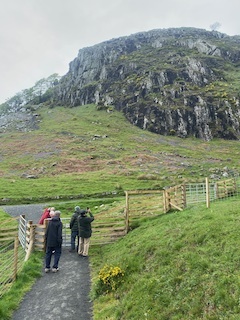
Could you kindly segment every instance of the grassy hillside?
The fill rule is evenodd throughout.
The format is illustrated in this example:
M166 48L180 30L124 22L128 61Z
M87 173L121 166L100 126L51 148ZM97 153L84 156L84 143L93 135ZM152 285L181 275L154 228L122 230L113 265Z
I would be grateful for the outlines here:
M153 188L158 189L168 185L173 185L185 181L196 181L212 174L222 174L224 167L228 167L229 171L237 172L239 167L239 141L232 141L216 140L208 142L195 139L183 139L175 137L165 137L142 130L128 123L122 114L116 111L109 113L105 111L97 111L95 106L89 105L73 108L65 108L59 107L50 109L45 107L37 109L39 117L39 130L24 133L16 132L1 133L0 141L1 145L0 162L0 200L4 203L47 201L51 199L66 199L77 198L89 195L100 195L120 193L124 190Z
M212 202L210 208L206 209L204 204L187 209L182 212L173 212L142 220L138 225L123 238L110 245L98 247L90 247L90 262L92 277L91 297L94 305L94 320L137 320L141 319L154 320L238 320L240 311L240 273L239 269L240 259L240 239L239 235L240 221L239 209L240 203L240 197L233 197L226 200ZM0 304L0 318L10 319L10 314L16 307L26 291L30 289L34 281L41 273L42 261L40 254L32 254L30 263L26 265L25 273L21 274L9 293L4 296Z
M212 204L210 210L200 206L180 212L175 212L150 219L132 231L124 238L112 245L106 247L91 249L91 260L93 276L92 296L94 300L94 320L134 320L143 319L154 320L158 319L165 320L230 319L239 319L240 307L240 272L239 268L240 258L240 239L239 235L240 219L239 210L240 198ZM109 266L113 267L112 271Z
M239 169L239 141L216 140L208 142L195 139L182 139L174 137L165 137L141 130L129 124L120 113L100 111L89 105L70 109L65 108L39 109L39 130L25 133L14 132L2 133L0 137L1 148L0 159L0 198L3 203L18 203L62 199L67 200L60 209L72 207L67 201L86 196L91 206L98 205L97 195L106 195L131 189L160 188L186 181L198 181L213 174L220 177L227 167L229 173L237 173ZM238 210L240 199L234 199L213 203L210 209L199 206L141 221L140 225L119 241L110 246L90 248L93 285L91 294L94 301L94 320L135 320L143 319L152 320L215 319L239 319L240 284L239 259L239 228L240 220ZM11 312L18 302L10 303L12 295L20 289L14 287L2 303L6 306L4 312ZM35 269L41 269L41 259L33 256ZM98 277L101 270L101 280L110 280L108 285L100 281ZM28 290L38 272L29 280Z

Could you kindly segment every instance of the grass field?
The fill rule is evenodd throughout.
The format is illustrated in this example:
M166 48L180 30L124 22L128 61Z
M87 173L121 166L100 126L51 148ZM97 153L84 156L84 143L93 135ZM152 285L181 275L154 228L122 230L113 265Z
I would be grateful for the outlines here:
M0 141L1 145L0 178L0 204L42 202L60 199L64 200L77 199L89 196L98 197L115 194L123 194L123 190L144 189L160 189L166 186L173 185L186 181L198 181L211 175L219 178L227 169L227 173L238 173L239 163L239 141L216 140L207 142L193 138L185 139L161 136L140 129L128 123L120 112L114 111L110 114L104 111L97 111L95 106L89 105L69 109L63 107L50 109L42 107L37 110L40 118L39 130L23 133L15 132L1 133Z

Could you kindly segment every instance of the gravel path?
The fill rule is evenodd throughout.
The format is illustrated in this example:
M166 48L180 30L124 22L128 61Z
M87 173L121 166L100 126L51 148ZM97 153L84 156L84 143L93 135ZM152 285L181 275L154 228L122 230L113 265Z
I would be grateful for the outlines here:
M28 205L19 205L5 206L1 206L2 209L6 212L13 217L16 217L21 215L25 215L26 219L27 220L31 220L34 222L32 223L37 223L39 220L43 212L44 208L45 208L49 205L45 204L32 204Z
M56 274L51 272L46 274L44 271L44 262L43 260L42 275L33 286L30 292L26 294L18 309L13 315L12 320L63 320L67 319L72 320L92 320L92 303L89 297L91 283L89 261L90 258L79 257L77 253L70 253L67 248L63 248L61 257L59 263L59 270ZM1 208L15 218L21 214L25 214L27 220L33 220L34 223L38 222L43 210L47 206L44 204L34 205L2 206Z

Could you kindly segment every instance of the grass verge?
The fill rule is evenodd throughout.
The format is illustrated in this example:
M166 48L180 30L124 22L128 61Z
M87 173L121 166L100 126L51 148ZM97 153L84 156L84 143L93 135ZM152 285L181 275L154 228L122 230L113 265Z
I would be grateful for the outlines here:
M29 260L25 263L22 271L17 278L17 279L13 284L9 291L2 296L0 302L0 320L10 320L15 309L18 307L26 292L30 290L32 286L35 282L37 278L41 276L42 268L43 253L36 252L32 254Z
M146 319L150 320L189 319L239 319L240 307L240 273L239 269L240 259L240 243L239 232L240 218L239 209L240 199L234 199L221 202L212 203L210 210L200 206L180 212L175 212L157 217L141 223L139 227L135 229L122 239L112 245L91 249L91 261L93 285L91 295L94 300L94 320L130 320ZM109 266L122 269L124 276L109 270ZM116 284L112 289L109 285L109 279Z

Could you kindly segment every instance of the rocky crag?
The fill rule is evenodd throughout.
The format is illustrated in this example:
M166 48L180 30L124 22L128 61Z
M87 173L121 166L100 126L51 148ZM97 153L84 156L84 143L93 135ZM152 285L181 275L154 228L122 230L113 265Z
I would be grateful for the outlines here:
M176 29L159 29L110 40L96 45L79 50L78 56L70 63L68 73L62 77L53 89L49 99L53 106L60 105L72 107L93 103L100 109L111 110L115 109L124 113L127 119L133 124L143 129L164 135L175 135L181 137L192 136L206 140L210 140L216 137L227 139L240 139L240 113L239 104L240 92L239 88L240 80L240 37L236 36L232 37L218 32L192 28L178 28Z

